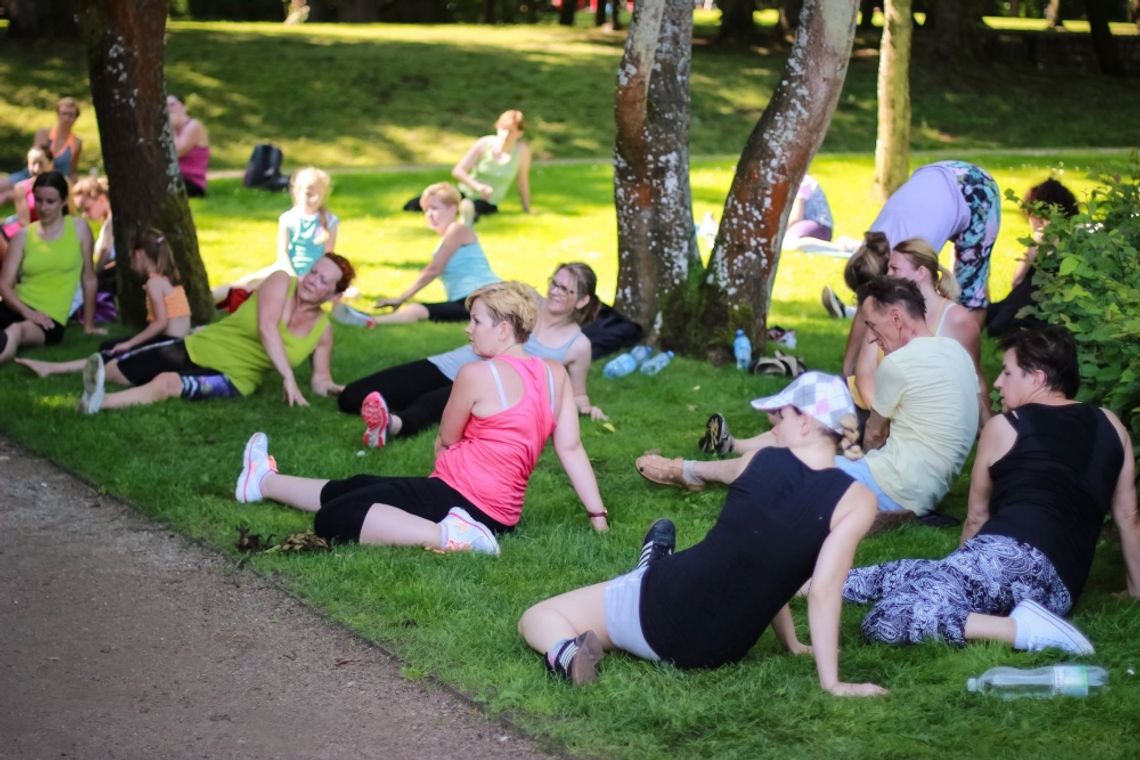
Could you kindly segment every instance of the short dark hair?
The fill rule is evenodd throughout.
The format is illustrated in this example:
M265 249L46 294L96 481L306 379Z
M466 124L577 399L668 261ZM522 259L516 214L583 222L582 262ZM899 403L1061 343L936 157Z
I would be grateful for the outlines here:
M59 172L54 170L50 170L39 175L34 180L32 186L33 190L43 187L53 188L57 190L60 196L61 201L66 203L69 192L69 185L64 175ZM67 214L67 208L65 204L63 213Z
M1041 370L1044 374L1047 387L1062 393L1068 399L1074 398L1079 390L1080 378L1076 342L1071 333L1064 327L1047 324L1023 327L1002 337L997 344L1002 352L1013 350L1017 364L1022 370L1030 372Z
M1065 217L1075 216L1079 211L1075 195L1059 181L1051 178L1029 188L1023 198L1023 203L1027 205L1036 204L1041 204L1047 207L1055 207Z
M857 291L857 298L860 305L869 297L874 299L880 306L900 306L914 319L925 319L926 312L925 301L916 284L908 280L892 277L881 276L873 278L860 286Z

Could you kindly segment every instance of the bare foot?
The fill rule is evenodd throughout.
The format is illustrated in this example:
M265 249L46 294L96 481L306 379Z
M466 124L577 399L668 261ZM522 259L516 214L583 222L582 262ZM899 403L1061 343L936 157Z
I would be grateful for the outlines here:
M36 374L40 378L48 377L51 373L49 370L49 362L18 357L14 359L14 363L19 364L27 368Z

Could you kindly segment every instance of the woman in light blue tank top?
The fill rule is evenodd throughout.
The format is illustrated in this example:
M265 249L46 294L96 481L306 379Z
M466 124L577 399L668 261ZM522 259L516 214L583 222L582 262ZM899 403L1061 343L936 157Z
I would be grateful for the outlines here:
M460 219L461 198L455 187L447 183L436 183L426 188L420 199L427 224L442 237L427 266L422 269L413 284L396 298L380 298L374 305L378 308L392 307L394 312L374 318L377 324L408 323L429 319L436 321L466 321L469 315L463 300L480 287L502 281L493 271L470 224L472 211L469 201L463 201L464 213ZM447 301L438 303L421 303L408 300L436 279L440 280L446 292Z
M371 418L370 409L379 403L389 410L389 420L386 437L365 432L365 440L378 441L397 434L410 435L439 422L455 378L462 366L480 360L469 344L445 353L386 369L348 384L338 399L340 410L349 413ZM599 307L596 290L596 276L591 268L583 263L560 264L550 279L547 295L540 304L538 324L523 348L529 355L556 360L567 368L579 412L594 419L607 419L602 410L590 402L586 386L591 359L590 343L579 327L593 319Z

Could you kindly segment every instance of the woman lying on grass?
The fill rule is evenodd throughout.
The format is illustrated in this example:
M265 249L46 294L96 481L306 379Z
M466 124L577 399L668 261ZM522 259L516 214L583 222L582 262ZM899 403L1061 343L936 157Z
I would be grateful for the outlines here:
M295 279L280 271L269 276L255 293L232 315L182 339L176 339L135 349L105 364L100 354L91 355L84 370L84 392L78 407L89 415L103 409L149 404L178 396L192 400L246 396L254 392L273 369L282 376L285 400L291 405L308 405L297 384L292 370L308 357L313 356L312 391L321 396L338 394L341 389L331 379L332 330L322 305L349 286L355 274L351 263L337 254L325 254L303 278ZM133 388L104 396L104 379Z
M352 414L360 413L365 422L364 444L372 448L383 447L391 435L412 435L440 420L456 377L463 367L480 359L469 343L451 351L386 369L348 384L337 400L341 411ZM585 263L567 263L558 266L550 279L547 297L540 300L536 326L522 347L528 355L554 360L565 367L569 375L575 405L579 413L597 419L606 419L601 409L591 404L587 391L587 376L591 361L591 343L579 327L593 320L599 308L599 301L595 293L597 278L592 269Z
M792 653L814 652L821 688L840 696L866 696L886 693L874 684L841 682L838 673L838 641L842 586L857 545L876 517L876 500L869 490L833 466L838 442L853 433L853 408L843 381L820 373L806 373L779 394L757 402L771 413L777 446L727 461L683 462L649 454L638 459L638 471L653 481L692 487L708 480L731 484L718 521L700 543L674 555L675 531L669 520L659 520L648 530L637 569L613 580L572 591L536 604L522 616L518 629L529 645L544 656L549 669L577 684L593 681L603 650L620 649L650 661L666 660L681 668L714 667L742 659L770 624L779 642ZM799 643L788 602L814 576L807 603L812 647Z
M435 467L430 477L385 477L360 475L340 481L280 475L267 451L266 435L256 432L248 441L234 497L242 503L268 498L304 511L315 512L314 529L325 540L399 546L418 546L441 551L469 550L498 555L496 535L511 531L521 517L527 482L549 437L596 531L607 531L606 513L597 486L596 479L579 436L578 415L569 378L563 367L554 361L528 356L522 348L537 320L536 292L517 281L485 286L468 297L466 306L472 314L466 331L476 354L488 360L465 365L458 373L444 412L437 439Z

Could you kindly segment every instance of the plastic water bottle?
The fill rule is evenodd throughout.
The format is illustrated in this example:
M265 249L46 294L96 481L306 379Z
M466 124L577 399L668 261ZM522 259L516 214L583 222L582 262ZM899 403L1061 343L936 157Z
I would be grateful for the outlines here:
M752 350L751 342L745 333L743 329L737 329L733 343L733 350L737 369L747 371L751 362Z
M1103 667L1074 664L1061 664L1033 669L1022 669L1011 667L993 667L979 677L967 679L967 690L971 692L992 693L1006 699L1021 697L1048 698L1056 695L1083 697L1102 691L1107 687L1108 673Z
M646 345L637 345L630 351L622 354L609 361L604 367L603 372L604 376L608 378L622 377L632 373L652 354L652 349Z
M674 355L673 351L666 351L656 355L651 359L642 364L640 368L641 373L647 375L656 375L669 364Z

